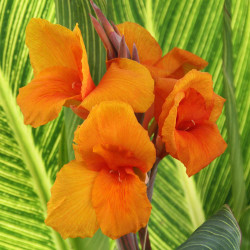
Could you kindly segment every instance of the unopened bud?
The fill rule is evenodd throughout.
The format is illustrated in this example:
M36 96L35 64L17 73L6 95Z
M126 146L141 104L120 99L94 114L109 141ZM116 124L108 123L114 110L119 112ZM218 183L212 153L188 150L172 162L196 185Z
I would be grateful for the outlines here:
M133 44L132 59L133 60L138 62L139 63L140 63L139 58L138 51L136 46L134 42Z

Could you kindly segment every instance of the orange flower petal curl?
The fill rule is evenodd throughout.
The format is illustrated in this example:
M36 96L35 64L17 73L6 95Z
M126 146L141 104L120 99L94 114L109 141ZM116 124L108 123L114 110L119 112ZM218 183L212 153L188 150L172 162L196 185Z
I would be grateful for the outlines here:
M85 161L89 169L100 170L104 166L114 170L117 170L122 167L128 167L128 165L139 168L142 172L146 172L150 170L155 160L155 149L146 132L138 122L130 105L121 102L112 101L108 102L103 102L92 109L86 121L79 127L75 133L75 140L76 145L74 145L76 160L81 161Z
M207 62L198 56L188 51L174 47L169 53L162 57L162 51L158 43L147 30L138 24L129 22L126 22L121 24L117 25L119 32L123 35L128 46L131 54L132 54L133 43L137 47L140 63L145 65L150 71L154 79L158 77L166 77L178 79L182 78L187 72L193 69L200 70L204 68L209 64Z
M60 170L58 174L55 182L51 190L52 197L48 203L48 215L45 221L45 223L53 228L61 234L64 239L69 237L73 238L78 237L92 237L99 227L96 216L96 214L91 202L93 185L95 180L98 175L98 172L88 170L82 162L71 161Z
M82 113L82 108L81 110L77 107L85 96L87 96L95 87L90 74L86 51L78 25L76 25L74 31L72 31L60 25L52 24L45 20L33 18L30 21L26 29L26 43L29 49L30 58L35 77L27 86L21 89L17 100L24 115L25 123L37 127L46 123L56 118L60 111L62 106L70 106L74 107L76 113Z
M76 71L81 75L81 60L82 50L78 35L75 34L75 33L63 26L51 23L46 20L37 18L32 18L27 26L26 31L26 44L29 49L30 60L35 73L33 74L37 74L46 68L57 66L60 66L70 68Z
M214 104L214 99L213 84L211 74L207 73L200 72L196 70L191 70L191 71L187 73L184 77L177 81L173 89L173 90L166 99L162 107L162 111L159 118L159 127L161 131L161 129L163 124L171 108L174 104L175 100L175 96L176 96L178 92L184 92L190 88L194 89L196 91L203 97L205 101L205 106L207 110L211 109L211 111Z
M102 170L97 177L94 184L92 202L96 212L97 218L103 233L113 239L116 239L124 235L132 232L135 233L141 228L146 226L151 212L151 205L147 197L146 186L133 172L127 173L125 171L117 173L113 173L106 170Z
M94 83L91 76L89 68L88 59L86 49L83 40L81 32L78 26L78 24L77 23L73 31L73 32L79 40L82 51L82 53L80 54L76 54L76 56L80 56L79 57L78 61L81 60L81 64L82 66L81 70L82 76L82 87L81 92L83 100L95 87Z
M224 152L227 146L220 134L215 121L221 111L224 99L218 96L213 92L211 76L207 73L202 73L195 70L192 70L183 78L176 82L173 90L166 99L160 115L159 122L160 132L162 136L162 141L165 141L166 152L183 162L187 169L187 174L190 176L198 172L213 160Z
M196 55L191 53L191 52L175 47L163 57L154 65L158 70L158 77L166 77L178 79L182 78L186 73L193 69L201 70L201 69L205 68L208 64L206 61Z
M221 114L223 107L224 103L226 100L220 96L215 93L214 94L214 106L210 115L209 121L210 120L212 122L216 122Z
M26 86L22 88L20 88L18 97L17 98L17 102L20 107L22 112L24 116L24 120L25 124L30 124L34 127L37 127L46 123L56 118L61 110L63 105L68 106L71 104L79 104L81 100L81 93L80 95L81 83L78 74L75 70L69 68L61 67L50 67L52 68L47 68L36 75L34 79Z
M162 107L166 99L173 89L177 81L176 79L168 78L157 78L155 82L155 88L154 92L155 94L154 111L154 115L157 121L158 121L160 115L162 110Z
M146 111L150 107L153 102L154 98L153 91L154 87L154 83L149 71L142 65L132 60L124 58L119 58L111 61L111 63L107 71L100 82L97 88L94 89L82 102L81 106L90 111L93 106L100 103L104 101L122 101L131 105L135 112L141 113Z

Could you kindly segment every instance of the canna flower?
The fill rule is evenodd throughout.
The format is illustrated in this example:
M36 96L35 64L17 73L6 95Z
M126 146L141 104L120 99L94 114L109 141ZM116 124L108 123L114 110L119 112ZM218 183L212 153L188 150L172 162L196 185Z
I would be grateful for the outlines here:
M154 79L159 77L179 79L183 77L187 72L193 69L201 70L209 64L206 61L194 54L185 50L174 47L172 50L162 57L162 51L160 46L153 36L144 28L136 23L128 22L124 22L124 23L116 25L121 35L123 35L125 39L127 46L132 54L134 44L136 45L139 57L140 63L146 66L150 71Z
M156 83L159 78L163 78L180 79L188 72L193 69L200 70L207 66L207 62L201 58L185 50L174 48L162 58L162 51L160 46L147 30L135 23L127 22L117 25L111 25L107 19L98 7L93 1L90 1L95 12L101 23L101 24L93 17L91 15L92 22L107 51L107 67L109 67L110 63L109 59L120 57L132 58L134 60L138 61L149 69ZM155 103L146 111L143 123L144 128L147 128L151 119L155 116L157 120L162 107L161 93L158 93L155 88ZM163 87L168 89L168 86Z
M184 76L189 71L192 69L200 70L207 66L207 62L201 58L185 50L177 48L172 49L169 53L162 57L162 51L160 46L158 43L146 29L136 23L128 22L116 25L110 23L98 7L93 1L90 1L96 14L100 20L101 24L93 17L91 15L92 22L105 47L107 51L107 58L110 59L120 57L130 58L141 63L149 69L154 79L158 77L165 77L178 79ZM109 62L107 62L107 66L109 66Z
M216 122L221 113L225 99L221 97L213 92L213 84L211 75L208 73L203 73L196 70L192 70L179 80L164 78L159 78L156 84L156 89L161 97L161 101L164 103L160 112L158 124L160 137L165 144L166 152L183 163L186 167L188 176L194 175L209 164L213 160L224 152L227 146L220 134Z
M75 133L74 144L75 155L76 159L65 165L59 172L51 191L52 196L48 204L48 215L45 221L47 225L52 227L61 234L63 238L72 237L92 237L99 227L103 233L113 239L115 239L131 232L136 232L141 228L146 226L151 212L151 205L147 197L145 181L145 175L151 168L155 160L155 149L147 133L137 121L132 108L128 104L120 102L103 102L92 109L88 117Z
M132 51L134 44L136 45L139 57L140 63L147 67L155 81L156 84L159 78L164 78L179 79L185 76L186 73L193 69L201 70L209 64L206 61L194 54L185 50L176 47L162 57L162 51L160 46L157 41L153 38L149 32L138 24L129 22L126 22L121 24L117 25L117 27L121 35L124 35L127 44L130 51ZM154 91L155 97L154 103L146 113L143 124L144 127L147 128L149 123L154 116L158 122L159 111L161 113L162 103L161 97L162 93L156 90L156 86ZM164 86L165 89L169 89L169 86ZM172 86L170 83L170 87Z
M30 59L34 72L34 79L26 86L20 89L17 101L24 116L24 120L25 124L31 124L34 128L42 125L56 118L61 110L62 106L70 107L81 117L85 118L93 106L103 101L117 100L126 102L130 104L135 112L145 112L152 103L154 98L153 91L153 81L148 70L142 65L134 61L124 58L119 58L112 60L108 69L96 88L90 74L87 56L80 29L79 29L77 23L73 31L72 31L60 25L52 24L45 20L32 18L26 29L26 43L29 49Z
M125 23L117 25L120 34L124 35L126 43L131 52L134 44L136 44L141 64L145 65L150 71L155 81L155 90L154 88L155 99L154 103L146 113L143 126L147 127L150 120L154 117L158 123L159 128L160 140L158 139L159 147L164 142L166 152L161 155L162 156L168 153L175 158L179 159L187 168L187 174L190 176L198 172L209 164L213 160L224 152L227 146L220 134L216 122L223 108L224 99L213 92L213 84L211 76L207 73L202 73L198 71L206 67L208 63L201 58L187 51L178 48L174 48L162 58L162 51L156 40L152 37L148 31L139 25L134 23L125 22Z

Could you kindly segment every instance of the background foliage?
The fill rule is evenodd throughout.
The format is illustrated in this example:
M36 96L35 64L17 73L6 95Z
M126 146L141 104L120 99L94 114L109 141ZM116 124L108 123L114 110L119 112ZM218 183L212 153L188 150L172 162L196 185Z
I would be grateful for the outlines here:
M23 125L23 119L15 100L18 90L32 79L32 72L25 43L25 28L31 17L40 17L66 26L72 29L78 21L88 53L91 71L96 85L105 70L105 51L90 23L89 13L93 13L87 0L47 0L25 0L21 2L17 0L0 0L0 149L0 249L69 249L70 245L77 249L111 249L115 245L99 232L94 240L73 240L65 242L44 224L46 200L49 195L49 186L53 183L56 173L61 165L73 157L71 144L74 128L81 121L68 110L63 111L59 118L44 126L34 129ZM165 158L160 165L155 185L152 214L149 224L149 231L153 249L174 249L186 240L194 230L226 203L233 207L232 184L231 178L229 150L194 177L187 179L183 165L169 157ZM209 65L205 70L213 75L215 92L223 96L222 51L223 8L224 0L201 1L177 0L140 0L136 1L128 0L100 0L95 1L114 23L126 21L136 22L148 29L161 45L164 54L175 46L191 51L208 61ZM250 205L250 173L248 136L249 132L249 81L250 27L249 0L232 0L232 17L233 67L237 113L241 138L240 145L242 152L247 199L246 203ZM242 219L243 245L247 250L247 232L249 235L249 208ZM228 134L225 124L225 112L217 122L224 138L235 135ZM244 180L238 180L240 184Z

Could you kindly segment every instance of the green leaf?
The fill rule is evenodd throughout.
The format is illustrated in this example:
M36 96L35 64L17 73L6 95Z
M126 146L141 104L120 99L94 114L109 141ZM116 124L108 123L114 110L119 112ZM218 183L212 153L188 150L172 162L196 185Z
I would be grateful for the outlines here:
M240 219L239 224L241 229L242 235L242 243L241 248L242 250L246 250L250 249L250 222L250 206L248 206L242 214Z
M53 179L58 168L57 163L57 158L59 138L59 134L61 126L61 118L38 129L34 130L29 126L25 126L23 122L23 117L16 103L16 97L19 88L28 83L32 77L32 69L28 57L28 51L25 45L25 28L31 17L43 17L53 22L55 19L54 5L53 1L44 1L46 0L37 1L33 0L29 1L9 1L0 0L0 30L1 34L0 47L0 130L1 143L0 144L0 190L1 194L0 213L1 220L0 229L0 249L26 249L69 249L68 243L61 238L57 233L49 228L44 224L44 220L46 213L46 203L49 199L51 182Z
M229 149L224 154L212 162L209 166L193 177L187 178L185 174L185 169L182 164L168 156L160 163L154 189L152 214L149 223L149 233L153 249L174 249L186 240L196 228L219 209L225 203L232 205L234 200L231 190L231 184L232 178L230 168ZM224 1L213 0L209 1L173 1L169 0L161 1L143 0L133 1L125 0L121 1L111 0L108 4L108 17L117 24L126 21L136 22L148 29L162 47L163 55L174 47L180 47L200 56L209 62L209 66L204 70L213 75L214 91L223 96L222 49L223 41L221 34ZM250 22L248 1L238 1L234 0L232 4L232 35L234 62L235 90L237 113L239 120L240 145L243 155L244 176L246 183L246 193L250 193L250 166L249 161L250 149L248 145L248 137L250 120L249 111L249 87L250 71L249 67L250 41L249 36ZM225 115L224 111L217 123L223 137L227 140L227 130L225 124ZM249 196L247 201L249 205Z
M225 107L226 113L226 122L228 133L228 140L229 144L230 158L232 177L232 195L234 199L233 206L233 210L235 214L236 218L239 218L243 209L244 209L246 202L246 194L243 167L242 155L240 142L238 121L237 114L236 106L234 85L233 64L233 50L232 43L231 20L231 0L226 0L224 6L224 11L223 15L224 19L223 40L223 64L224 84L224 88L225 96L227 100Z
M69 151L68 160L73 158L73 153L70 148L75 128L82 121L77 119L72 123L71 110L65 111L71 115L60 116L57 120L37 129L32 129L28 126L23 126L23 119L15 102L18 89L28 83L32 77L32 71L28 57L28 51L24 44L24 34L26 25L31 17L40 17L55 22L55 9L53 0L34 1L0 0L0 52L0 79L0 135L1 139L0 148L0 215L1 219L0 230L0 249L20 249L20 245L25 249L64 249L60 245L60 238L44 224L45 205L43 201L48 196L47 183L53 183L56 174L59 169L58 162L58 155L59 145L62 152ZM155 185L152 214L149 225L150 238L152 242L153 249L174 249L188 238L194 230L225 203L233 204L231 189L231 179L229 153L228 151L194 177L187 178L184 167L178 162L170 157L165 158L161 163ZM223 84L222 67L222 40L221 33L222 25L223 1L153 0L109 0L107 13L110 19L118 23L125 21L135 21L147 28L155 37L161 46L164 54L175 46L188 50L202 57L208 61L210 65L205 69L213 75L215 91L222 95ZM250 41L249 37L250 23L248 1L242 1L233 0L232 5L232 35L234 63L233 67L237 113L239 121L240 144L243 157L244 174L247 193L250 193L250 172L248 138L250 120L249 111L249 86L250 72L249 67ZM83 37L88 53L91 72L96 85L105 70L104 64L105 54L102 46L89 22L88 12L91 12L89 2L84 0L61 1L57 0L56 5L58 22L72 28L77 21L83 33ZM225 126L225 114L217 121L223 137L227 139L227 132ZM98 240L90 246L100 245L105 250L107 241L104 237L103 246L97 234ZM106 7L104 1L95 1L105 13ZM67 138L67 147L60 143L66 140L60 136L62 130ZM43 181L36 181L35 175L39 171L43 173L37 177L42 177ZM79 247L78 242L71 242L73 247ZM67 160L60 157L60 166ZM82 245L90 247L89 242L85 241ZM61 126L65 119L65 131ZM247 220L242 225L249 225ZM242 244L244 246L244 232ZM248 195L247 205L250 202ZM244 219L249 220L248 216Z
M188 249L192 250L199 249L211 249L216 250L216 249L220 250L235 249L235 250L240 249L240 242L241 238L240 229L237 222L228 206L224 206L223 208L210 218L204 223L192 234L188 240L176 249Z

